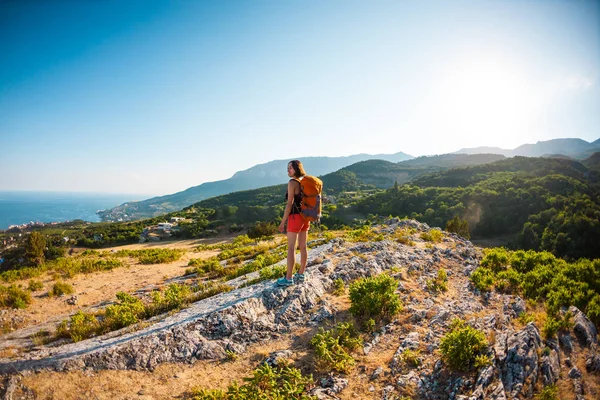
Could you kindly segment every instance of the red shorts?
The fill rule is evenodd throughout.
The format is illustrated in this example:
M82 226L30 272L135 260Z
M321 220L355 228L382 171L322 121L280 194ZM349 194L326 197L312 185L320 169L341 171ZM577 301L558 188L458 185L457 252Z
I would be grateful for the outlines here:
M287 231L290 232L297 233L305 231L309 231L308 230L310 226L310 221L306 221L298 214L290 214L288 220Z

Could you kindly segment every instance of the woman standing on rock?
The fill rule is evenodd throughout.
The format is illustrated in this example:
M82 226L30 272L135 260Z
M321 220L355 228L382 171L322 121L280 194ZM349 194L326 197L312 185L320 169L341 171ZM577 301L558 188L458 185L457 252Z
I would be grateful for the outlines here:
M283 233L287 221L287 239L288 243L287 264L287 271L286 276L277 280L276 284L279 286L288 286L292 285L296 282L301 283L305 281L305 272L307 261L307 234L310 226L310 222L304 220L300 214L301 210L302 197L300 181L306 174L302 164L299 160L292 160L287 165L288 176L291 178L288 183L286 198L287 202L284 214L278 230ZM295 263L295 254L296 242L300 250L300 270L292 277L293 270Z

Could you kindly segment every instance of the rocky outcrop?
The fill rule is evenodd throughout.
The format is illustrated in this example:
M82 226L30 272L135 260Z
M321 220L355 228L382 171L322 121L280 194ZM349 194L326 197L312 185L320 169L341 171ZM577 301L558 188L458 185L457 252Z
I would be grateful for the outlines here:
M33 353L27 359L0 363L0 373L7 374L28 370L120 369L149 370L164 362L190 363L200 359L223 359L228 352L243 353L249 345L278 338L301 326L317 326L336 316L336 306L328 301L326 295L337 278L349 283L359 278L388 272L398 280L398 293L405 306L400 319L389 322L364 341L363 354L368 358L383 343L393 343L395 351L389 364L366 368L361 372L371 393L379 384L381 399L392 399L408 393L423 399L458 399L469 400L531 398L539 388L569 379L576 399L586 399L586 377L600 375L600 357L597 353L597 329L579 309L570 307L574 325L571 333L561 332L556 340L543 340L534 322L518 330L512 322L527 309L521 297L494 292L483 294L475 290L468 279L479 263L481 254L471 243L453 234L445 236L442 246L404 245L388 240L365 243L350 243L337 239L311 249L307 280L304 284L283 288L275 287L271 280L244 287L247 281L255 277L256 273L227 282L236 290L200 301L139 331L127 333L119 332ZM472 374L455 374L448 370L438 355L440 343L455 318L461 318L493 339L487 353L491 364ZM335 399L350 384L347 377L331 375L317 383L310 393L320 399ZM442 267L447 273L451 290L444 294L431 293L426 282L435 277ZM400 227L411 227L417 231L412 238L419 242L419 232L430 230L427 225L412 221L391 220L379 230L391 232ZM282 350L271 354L264 362L273 366L294 355L291 351ZM586 362L584 370L581 357L582 348Z
M203 300L145 329L121 335L116 333L33 353L28 360L0 363L0 373L12 373L25 370L53 369L57 371L79 369L121 369L152 370L158 365L165 362L192 362L198 359L222 359L226 351L241 352L250 344L275 338L300 325L318 322L332 315L331 306L319 301L337 276L350 280L379 273L412 258L430 258L417 249L408 248L399 253L397 244L386 241L349 246L345 251L369 254L371 258L352 257L330 274L329 259L308 268L309 277L305 283L287 288L274 287L273 281L265 281ZM310 259L318 259L336 252L342 246L339 239L310 250Z

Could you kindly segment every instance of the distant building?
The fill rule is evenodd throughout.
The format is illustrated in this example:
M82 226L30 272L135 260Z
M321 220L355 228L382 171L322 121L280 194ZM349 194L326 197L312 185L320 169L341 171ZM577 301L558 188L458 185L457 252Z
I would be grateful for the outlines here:
M157 226L158 229L161 230L166 231L171 229L173 225L170 223L159 223Z

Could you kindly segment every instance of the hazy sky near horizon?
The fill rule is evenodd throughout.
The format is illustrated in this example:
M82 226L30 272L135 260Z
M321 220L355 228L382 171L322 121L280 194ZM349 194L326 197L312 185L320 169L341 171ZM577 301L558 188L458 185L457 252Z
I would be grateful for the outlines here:
M158 194L173 193L204 182L229 178L237 171L275 159L403 152L415 156L454 152L464 147L493 146L508 148L553 138L576 137L592 142L600 137L600 10L599 1L228 1L0 0L0 190L39 190Z

